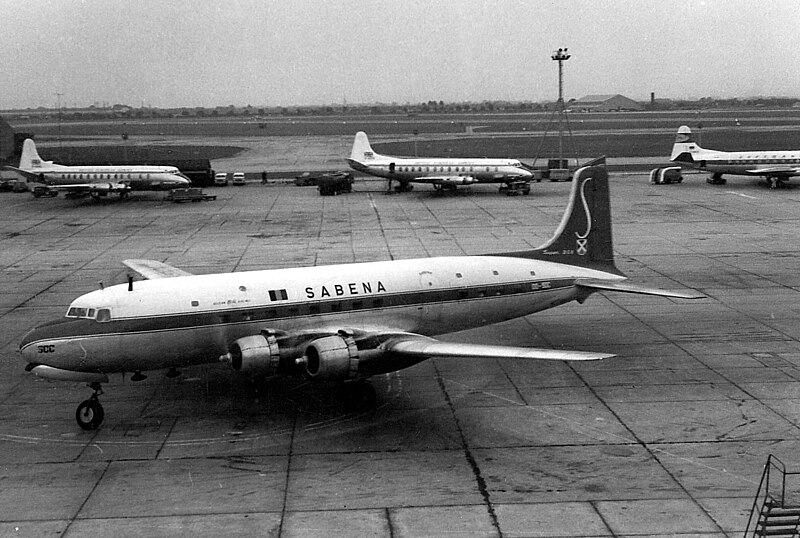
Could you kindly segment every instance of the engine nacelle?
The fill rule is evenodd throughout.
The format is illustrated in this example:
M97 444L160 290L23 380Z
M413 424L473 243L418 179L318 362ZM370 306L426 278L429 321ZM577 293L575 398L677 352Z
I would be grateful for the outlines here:
M265 375L270 375L276 373L279 367L280 361L279 347L275 335L261 333L263 334L240 338L233 343L228 354L222 356L221 360L228 362L234 370L246 373Z
M351 336L329 336L314 340L306 348L303 357L299 360L304 366L306 374L312 378L341 381L357 378L359 359L357 346Z

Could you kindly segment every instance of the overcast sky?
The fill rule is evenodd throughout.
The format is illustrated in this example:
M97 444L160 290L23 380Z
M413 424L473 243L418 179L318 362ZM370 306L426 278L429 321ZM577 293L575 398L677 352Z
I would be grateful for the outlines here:
M652 90L659 97L674 98L772 96L800 97L800 2L794 0L685 0L666 1L542 0L230 0L217 2L186 0L0 0L0 109L55 106L59 98L65 106L86 106L94 103L127 104L132 106L301 105L383 102L416 103L425 101L544 100L557 98L557 63L549 58L555 49L567 46L573 57L565 63L565 99L586 95L620 93L635 99L648 99Z

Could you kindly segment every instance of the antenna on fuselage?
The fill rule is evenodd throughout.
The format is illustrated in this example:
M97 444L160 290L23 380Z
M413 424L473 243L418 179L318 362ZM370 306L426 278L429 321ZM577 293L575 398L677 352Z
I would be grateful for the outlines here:
M134 279L132 275L130 274L127 275L128 279L128 292L133 291L133 283Z
M104 285L103 281L99 281L98 283L101 290L105 289L104 288Z

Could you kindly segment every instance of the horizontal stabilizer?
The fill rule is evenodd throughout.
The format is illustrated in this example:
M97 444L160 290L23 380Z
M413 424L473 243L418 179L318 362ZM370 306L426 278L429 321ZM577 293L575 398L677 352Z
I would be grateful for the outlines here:
M575 282L576 286L596 291L610 291L659 296L672 298L687 299L699 299L707 297L699 293L683 292L676 292L654 288L650 288L636 285L623 281L617 281L594 279L580 279Z
M137 273L145 279L150 279L169 278L186 276L190 276L193 274L159 261L143 259L130 259L121 262L126 266Z
M543 360L579 361L599 360L615 356L607 353L586 352L507 346L470 344L445 342L419 335L408 335L389 340L381 346L385 351L409 357L426 358L435 356L440 357L473 358L497 358Z
M7 165L0 167L0 169L5 170L12 171L21 176L25 178L26 181L40 182L41 180L39 174L31 172L15 167Z

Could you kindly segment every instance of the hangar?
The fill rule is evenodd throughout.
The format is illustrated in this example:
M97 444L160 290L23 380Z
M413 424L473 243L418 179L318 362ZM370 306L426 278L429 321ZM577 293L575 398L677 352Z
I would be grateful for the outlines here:
M3 162L12 157L15 152L15 148L14 129L0 116L0 162Z
M573 111L580 112L599 112L622 111L639 111L644 110L644 106L638 102L631 99L620 94L608 95L587 95L570 103L570 107Z

